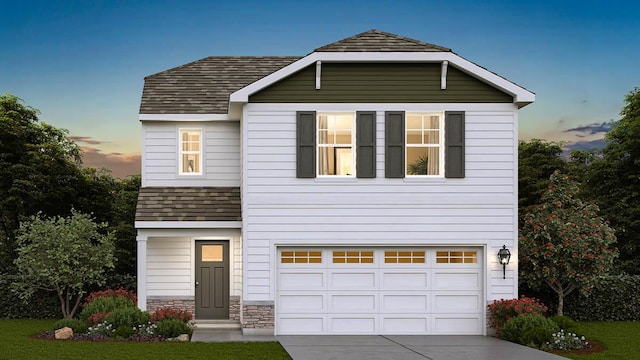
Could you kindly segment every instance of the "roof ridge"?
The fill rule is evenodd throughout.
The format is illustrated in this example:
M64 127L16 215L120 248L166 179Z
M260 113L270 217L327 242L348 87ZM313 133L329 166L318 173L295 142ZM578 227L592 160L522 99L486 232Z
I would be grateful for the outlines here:
M315 49L314 52L330 52L359 51L384 51L382 52L397 51L401 52L412 51L416 52L425 51L439 51L450 52L451 49L411 38L375 29L373 29L354 35L345 38L320 47ZM378 38L372 37L370 35L378 36ZM376 44L379 48L375 49ZM394 41L399 43L393 43Z

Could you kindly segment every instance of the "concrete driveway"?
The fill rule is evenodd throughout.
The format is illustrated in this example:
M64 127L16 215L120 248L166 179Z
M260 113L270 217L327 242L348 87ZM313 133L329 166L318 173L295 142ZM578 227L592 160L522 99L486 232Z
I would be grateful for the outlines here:
M203 330L199 329L194 331L191 341L216 342L279 341L284 348L294 360L453 360L560 360L565 358L487 336L327 336L243 336L239 330Z
M500 359L511 360L557 360L565 358L494 338L483 336L277 336L277 339L294 360L414 360L496 360Z

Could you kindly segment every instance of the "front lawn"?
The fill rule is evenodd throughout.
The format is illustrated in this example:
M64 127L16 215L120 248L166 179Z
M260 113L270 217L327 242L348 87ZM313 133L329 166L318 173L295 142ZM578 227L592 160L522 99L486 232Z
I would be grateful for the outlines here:
M577 360L617 360L640 359L640 337L637 335L640 334L640 322L580 322L578 325L578 333L586 335L587 340L595 339L601 341L607 347L607 351L586 355L562 355L566 357Z
M51 329L55 320L28 320L0 319L0 359L77 359L81 358L102 359L162 359L177 358L231 360L240 359L291 359L284 349L276 342L230 343L168 343L87 342L83 341L56 341L33 339L32 336Z

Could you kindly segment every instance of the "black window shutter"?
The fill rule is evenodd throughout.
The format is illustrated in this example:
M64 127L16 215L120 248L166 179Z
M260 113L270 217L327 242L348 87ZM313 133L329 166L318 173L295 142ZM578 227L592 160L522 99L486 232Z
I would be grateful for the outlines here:
M404 154L405 126L405 113L400 111L387 111L385 114L385 178L405 178L405 158Z
M358 178L376 178L376 112L357 112L356 119L356 174Z
M295 114L297 115L296 138L296 178L316 178L316 112L310 111L299 111Z
M445 178L465 178L465 112L452 112L445 112Z

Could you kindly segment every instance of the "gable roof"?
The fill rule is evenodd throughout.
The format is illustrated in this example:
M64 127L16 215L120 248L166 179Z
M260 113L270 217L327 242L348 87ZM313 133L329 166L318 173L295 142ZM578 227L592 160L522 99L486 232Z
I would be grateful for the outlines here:
M176 115L184 114L191 120L197 120L199 115L205 120L220 119L238 119L241 112L241 104L248 102L249 96L298 71L313 64L323 62L424 62L447 63L511 95L519 107L525 106L535 100L535 94L453 53L451 49L373 29L321 47L305 57L284 56L214 56L205 58L146 77L139 111L141 120L176 120Z
M146 77L143 90L140 108L140 114L227 114L230 94L299 59L301 57L273 56L243 56L229 57L211 56Z
M443 52L450 52L451 49L428 43L374 29L370 30L315 49L315 52L426 52Z
M139 192L135 218L135 222L146 221L241 221L240 187L142 187Z

